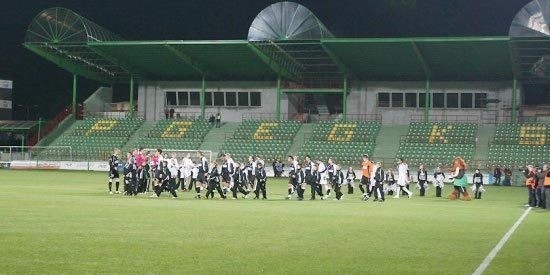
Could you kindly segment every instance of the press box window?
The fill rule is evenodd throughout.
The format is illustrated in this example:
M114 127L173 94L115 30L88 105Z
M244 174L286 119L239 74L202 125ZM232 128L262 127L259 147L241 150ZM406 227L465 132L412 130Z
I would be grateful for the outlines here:
M189 105L189 93L187 92L178 92L178 105L182 106L186 106Z
M388 93L378 93L378 106L381 107L390 107L390 94Z
M403 93L392 93L392 107L403 107Z
M461 93L461 108L471 108L473 107L472 98L472 93Z
M449 108L458 108L459 106L458 97L458 93L448 93L447 96L447 103L446 107Z
M417 93L406 93L405 96L405 107L414 108L418 107L417 106Z
M170 105L175 105L177 104L176 97L176 92L166 92L166 105L172 106Z
M226 95L226 106L237 106L236 92L228 92L224 95Z
M261 93L259 92L251 92L250 95L250 106L261 106Z
M190 105L195 106L200 106L200 93L198 92L190 92Z
M214 106L223 106L225 105L224 98L224 93L222 92L215 92L213 93L214 97Z
M433 98L432 107L435 108L444 108L445 106L445 94L443 93L433 93L433 95L432 100Z
M212 102L213 102L212 98L212 94L214 93L210 92L206 92L205 95L205 106L212 106Z
M241 106L249 106L249 100L248 93L246 92L239 92L238 95L238 105Z

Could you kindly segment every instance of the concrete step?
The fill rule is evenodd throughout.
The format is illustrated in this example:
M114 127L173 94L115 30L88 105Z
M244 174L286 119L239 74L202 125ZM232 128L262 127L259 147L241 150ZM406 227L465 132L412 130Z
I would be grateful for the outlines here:
M487 160L488 156L489 148L489 141L494 137L495 127L494 125L484 125L479 127L478 128L476 141L476 145L473 158L475 160Z
M288 155L295 155L300 151L303 146L303 145L309 136L310 136L317 124L313 123L310 123L306 124L302 124L292 143L292 144L288 152Z
M379 132L378 136L376 140L376 144L372 158L376 160L384 161L382 160L392 161L396 157L399 146L400 138L408 134L408 126L400 125L382 125Z
M220 128L212 128L209 132L205 137L203 142L198 149L203 150L207 150L212 151L214 156L217 156L226 139L230 138L239 127L242 124L238 122L228 122L222 124Z

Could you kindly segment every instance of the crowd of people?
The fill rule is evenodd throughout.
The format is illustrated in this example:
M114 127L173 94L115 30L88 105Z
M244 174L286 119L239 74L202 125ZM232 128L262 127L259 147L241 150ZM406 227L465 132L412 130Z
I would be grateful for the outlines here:
M116 149L109 160L109 192L134 196L138 194L152 192L151 197L159 197L164 192L168 193L174 198L178 198L178 191L195 192L195 199L212 199L217 192L220 199L232 198L236 199L240 197L245 199L253 195L253 199L267 199L267 176L263 160L250 155L247 162L236 163L229 154L222 154L218 161L209 162L202 152L198 151L194 160L189 153L180 160L173 154L169 156L160 149L149 153L140 148L126 154L122 177L119 174L120 150ZM305 200L305 194L309 192L310 200L320 199L327 200L334 194L334 200L342 200L344 196L343 188L347 188L347 194L354 194L357 185L360 190L361 200L368 201L384 202L387 195L397 199L401 196L412 197L411 183L415 183L419 196L425 196L431 182L435 191L435 197L442 197L446 175L440 164L430 172L421 164L416 171L416 178L412 175L406 162L402 159L398 159L396 169L384 170L380 162L372 162L368 155L363 155L359 178L352 167L343 168L330 157L325 164L322 160L314 160L308 155L301 161L295 156L288 156L288 182L286 199ZM462 158L456 157L448 177L453 180L454 191L447 198L467 200L471 199L467 189L468 183L465 173L468 166ZM544 182L544 174L542 170L536 173L533 167L533 177L529 172L525 172L526 178L538 179L531 187L529 204L543 206L545 192L550 190L550 178L548 189L544 190L544 185L537 182ZM472 176L474 199L481 199L484 188L484 176L478 169ZM278 160L272 164L275 177L282 177L285 165ZM124 180L120 191L120 178ZM433 179L428 180L430 173ZM548 171L545 166L544 171Z
M163 154L162 149L157 149L154 153L146 152L141 148L126 154L126 160L123 170L123 191L120 190L120 175L118 169L121 151L116 148L109 160L109 193L114 194L122 194L130 196L135 196L140 193L154 192L150 197L158 197L164 192L170 193L173 198L178 198L177 190L193 192L194 190L196 199L207 198L213 198L216 191L221 199L225 199L231 195L233 199L237 199L238 194L242 194L242 198L247 198L251 193L255 194L254 199L267 199L267 192L266 188L267 176L264 167L264 161L251 156L248 162L241 164L234 162L229 154L221 155L221 163L208 161L202 152L197 152L197 161L193 161L189 153L179 161L174 154L170 156ZM113 181L116 185L113 192Z

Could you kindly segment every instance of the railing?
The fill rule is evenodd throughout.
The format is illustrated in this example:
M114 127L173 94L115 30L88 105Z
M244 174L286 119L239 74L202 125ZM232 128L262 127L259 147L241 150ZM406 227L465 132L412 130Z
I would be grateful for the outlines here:
M73 150L71 146L0 146L0 162L23 161L31 161L44 160L49 161L53 160L60 161L74 161Z
M180 112L176 111L173 113L159 112L158 114L160 119L176 119L193 120L197 120L201 119L201 113L199 112ZM215 118L217 113L206 113L205 111L205 115L204 119L207 120L212 116L214 116L214 120Z
M52 119L44 125L40 125L40 131L30 136L27 143L29 146L33 146L38 143L41 139L45 137L50 133L56 128L57 128L60 123L72 113L72 106L68 106L65 108ZM82 110L82 105L78 105L77 113L80 113Z
M281 120L290 120L299 121L305 123L315 122L320 121L338 121L343 119L343 114L331 114L327 116L320 115L316 114L302 113L297 113L293 115L286 113L280 113ZM347 114L346 119L350 121L374 121L381 122L383 117L379 114ZM242 120L277 120L277 115L274 113L242 113Z
M242 121L249 120L274 120L272 121L278 120L277 115L276 113L243 113L242 116ZM281 113L280 115L280 119L283 120L289 120L289 114L287 113ZM300 119L291 118L290 120L304 121Z
M84 113L84 117L87 118L102 118L119 119L134 118L143 119L144 117L142 113L134 113L134 115L133 115L129 112L122 111L119 111L115 112L88 112Z
M428 121L431 122L459 122L472 123L479 124L480 122L480 116L478 115L429 115L428 117ZM422 115L417 114L413 114L411 117L411 122L424 122L425 117Z

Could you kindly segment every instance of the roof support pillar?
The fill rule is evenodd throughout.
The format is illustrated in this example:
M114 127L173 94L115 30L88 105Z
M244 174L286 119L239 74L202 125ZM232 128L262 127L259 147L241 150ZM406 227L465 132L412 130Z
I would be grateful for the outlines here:
M343 82L344 80L343 87L343 107L342 112L343 120L346 121L347 119L347 111L348 106L347 101L348 87L348 83L347 78L345 75Z
M132 74L130 77L130 84L129 104L130 109L129 111L130 117L134 117L135 116L134 111L135 113L134 102L134 77Z
M276 117L279 122L281 119L281 76L279 75L277 80L276 103Z
M205 78L203 75L202 81L200 95L200 103L201 119L205 119L205 95L206 83Z
M431 79L427 78L425 84L425 97L424 116L424 122L427 123L429 122L429 116L430 90L430 80Z
M513 79L512 95L511 110L511 121L512 123L516 123L517 121L517 80L515 76Z
M73 74L73 80L72 99L72 113L74 118L77 119L77 98L77 75L75 74Z

